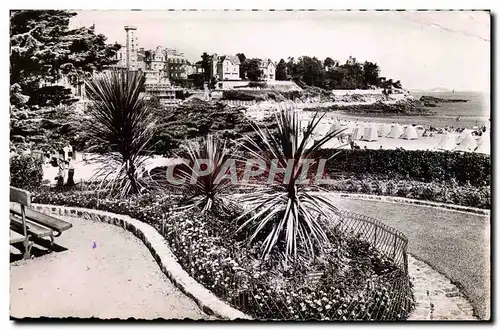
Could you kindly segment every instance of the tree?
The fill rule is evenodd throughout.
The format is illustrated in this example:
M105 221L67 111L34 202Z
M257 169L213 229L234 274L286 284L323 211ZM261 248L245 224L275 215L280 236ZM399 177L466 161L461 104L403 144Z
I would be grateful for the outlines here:
M246 58L246 57L244 53L239 53L235 55L238 57L238 58L240 62L239 73L239 75L241 79L245 79L245 76L246 72L244 70L244 66L242 64L245 62Z
M327 57L324 61L324 67L334 67L336 63L334 60L329 57Z
M285 61L283 60L285 59L281 59L278 64L276 68L276 80L287 80L287 66Z
M83 80L94 72L99 71L117 62L114 57L120 46L116 44L107 46L105 36L101 34L95 34L94 27L85 27L69 30L69 21L76 13L64 10L12 10L10 16L10 75L11 85L18 84L24 94L30 97L29 104L39 104L43 99L46 104L57 104L66 100L60 96L66 94L56 87L64 74L72 85L83 84ZM41 90L42 82L53 87L53 93L58 95L53 101L50 96L51 90ZM45 94L44 98L36 97L40 90Z
M276 250L284 255L285 266L289 261L298 261L297 257L302 254L312 258L321 253L328 240L325 230L325 223L333 214L338 213L338 209L328 200L317 195L311 195L310 191L323 190L315 181L308 185L300 184L304 179L302 172L309 173L305 160L313 161L313 167L319 163L314 159L313 153L319 150L329 141L339 136L345 129L331 131L319 140L315 140L313 132L325 114L319 116L317 111L309 123L301 133L298 114L290 108L275 115L278 126L277 131L274 135L268 130L263 129L255 125L255 130L263 144L262 148L256 148L255 137L244 135L244 141L248 142L248 146L242 145L251 154L247 166L255 165L256 158L263 164L275 163L275 167L288 168L288 164L292 164L291 171L286 170L290 175L276 178L265 185L258 186L252 185L253 192L245 194L241 197L241 201L249 206L247 211L237 218L236 221L244 220L237 231L247 231L249 242L260 241L263 261ZM273 172L268 169L266 175Z
M86 81L87 96L92 103L88 107L88 119L85 129L88 139L94 143L90 150L103 146L107 147L112 151L101 156L101 166L96 173L96 177L101 179L103 184L110 188L112 193L117 192L122 196L138 193L147 186L146 178L141 176L148 154L147 150L157 129L154 113L148 106L147 101L141 96L145 80L144 75L139 72L116 71L95 76Z
M249 60L249 59L245 60L245 61L242 66L244 71L249 80L254 81L258 81L264 72L259 68L260 66L260 59L256 58L254 58Z
M380 70L379 66L375 63L374 63L366 61L363 65L364 77L364 82L366 86L377 86L379 81L379 76Z
M211 57L208 53L204 52L201 56L202 60L201 62L201 66L204 72L205 81L209 82L211 78Z
M315 57L312 58L307 56L300 57L296 67L296 71L300 74L300 79L305 83L310 86L323 87L324 85L324 80L325 72L323 67L323 63Z
M393 87L398 89L402 89L402 86L400 80L397 80L397 81L393 83Z

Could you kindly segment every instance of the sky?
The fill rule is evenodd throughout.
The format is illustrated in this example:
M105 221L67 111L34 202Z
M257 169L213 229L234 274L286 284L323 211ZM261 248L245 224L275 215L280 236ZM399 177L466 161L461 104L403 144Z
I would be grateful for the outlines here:
M490 88L490 12L478 11L421 11L417 12L375 11L155 11L100 11L80 11L71 21L71 27L95 25L96 32L106 35L109 42L125 43L124 25L136 25L140 48L153 49L159 45L170 48L178 48L192 62L200 61L202 52L224 54L244 53L247 57L270 58L275 61L288 57L315 56L322 60L327 56L344 63L350 55L362 62L366 60L378 63L382 76L401 81L405 89L419 89L447 88L459 91L477 91L488 92Z

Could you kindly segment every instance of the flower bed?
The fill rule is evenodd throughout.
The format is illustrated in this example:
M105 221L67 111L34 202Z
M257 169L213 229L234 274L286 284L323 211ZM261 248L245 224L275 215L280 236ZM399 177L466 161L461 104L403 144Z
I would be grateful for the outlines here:
M35 194L33 202L98 209L115 213L128 215L152 225L164 235L182 267L195 279L231 305L257 319L289 319L304 320L311 319L334 320L405 320L413 305L413 298L408 277L404 270L396 267L392 259L375 250L371 245L332 226L328 232L332 244L324 257L316 260L307 260L301 263L302 268L284 269L282 265L270 263L280 258L270 258L270 262L263 262L258 259L257 245L244 246L239 238L233 235L236 225L232 220L235 212L240 212L235 206L227 212L218 212L217 216L203 215L195 210L181 212L175 211L179 199L147 195L126 200L98 199L95 195L86 193L45 193ZM319 273L318 279L311 278L311 272Z

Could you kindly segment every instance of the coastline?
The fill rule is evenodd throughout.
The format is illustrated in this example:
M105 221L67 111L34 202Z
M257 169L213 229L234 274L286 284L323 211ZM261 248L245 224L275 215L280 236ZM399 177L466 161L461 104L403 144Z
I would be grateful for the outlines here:
M379 90L363 91L332 91L333 99L329 100L317 98L311 98L294 102L294 106L306 113L311 113L317 110L326 112L325 117L329 119L341 119L355 121L381 123L398 123L404 125L412 124L440 128L450 127L471 129L475 126L479 127L483 126L490 127L490 117L489 104L484 104L487 99L484 94L477 93L464 96L459 93L455 94L431 93L401 93L392 95L387 99L383 99ZM286 103L267 100L255 103L247 108L247 112L256 113L262 112L268 113ZM423 95L426 102L419 100ZM479 94L484 100L479 99ZM472 101L470 97L476 97Z

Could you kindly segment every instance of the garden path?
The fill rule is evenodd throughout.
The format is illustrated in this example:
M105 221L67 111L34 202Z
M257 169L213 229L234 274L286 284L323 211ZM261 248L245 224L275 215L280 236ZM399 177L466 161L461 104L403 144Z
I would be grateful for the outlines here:
M13 261L10 265L10 315L17 318L46 316L51 317L106 318L167 319L207 319L211 318L203 313L194 302L178 290L165 276L145 245L132 234L121 228L108 224L75 218L62 217L73 224L72 228L56 239L56 243L68 250L44 254L41 247L38 251L38 256L33 259ZM19 252L11 246L11 260L14 252Z

